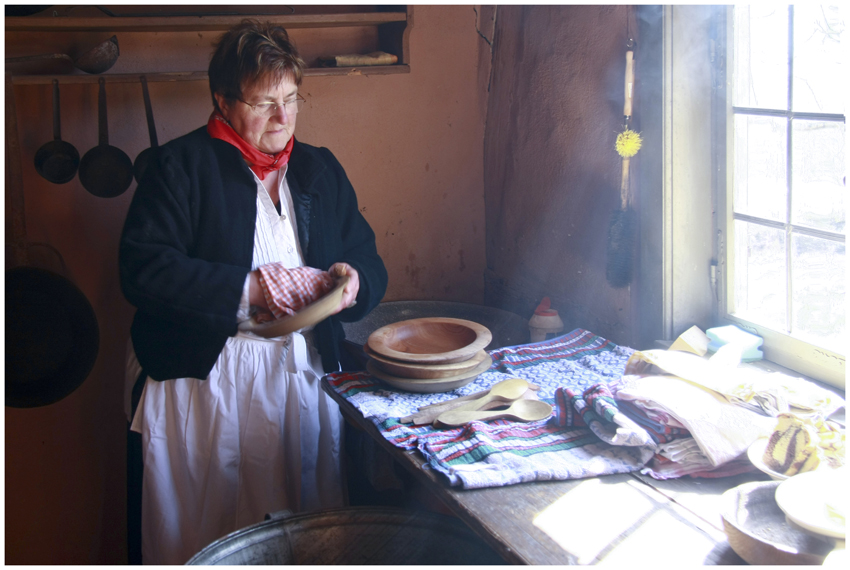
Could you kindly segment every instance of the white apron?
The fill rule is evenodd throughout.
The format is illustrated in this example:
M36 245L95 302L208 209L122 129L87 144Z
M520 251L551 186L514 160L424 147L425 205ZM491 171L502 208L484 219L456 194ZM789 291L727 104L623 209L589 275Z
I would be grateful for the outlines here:
M142 434L144 472L142 496L142 558L144 564L182 564L209 544L231 532L263 520L265 514L288 508L296 512L343 506L340 454L342 421L337 404L321 390L322 362L312 343L310 332L303 331L275 339L265 339L242 333L229 339L206 380L187 378L158 382L148 377L130 428ZM280 196L282 216L278 214L259 178L253 267L280 260L290 267L303 265L285 173L281 172ZM125 405L129 413L129 394L141 369L130 346L127 370ZM244 319L247 306L245 294L240 312Z

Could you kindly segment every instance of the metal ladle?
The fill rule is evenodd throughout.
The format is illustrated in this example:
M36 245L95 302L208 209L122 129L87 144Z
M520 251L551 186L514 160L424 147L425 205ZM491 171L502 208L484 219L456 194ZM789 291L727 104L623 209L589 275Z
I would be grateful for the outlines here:
M65 59L72 62L75 67L87 73L94 74L102 73L110 69L115 63L119 55L119 49L117 36L113 36L91 48L75 58L63 53L45 54L6 58L6 64L12 64L55 59Z
M80 154L72 144L61 140L59 84L58 80L53 79L53 128L54 140L46 143L37 150L34 159L34 164L37 171L42 177L54 184L64 184L73 179L76 175L80 161Z

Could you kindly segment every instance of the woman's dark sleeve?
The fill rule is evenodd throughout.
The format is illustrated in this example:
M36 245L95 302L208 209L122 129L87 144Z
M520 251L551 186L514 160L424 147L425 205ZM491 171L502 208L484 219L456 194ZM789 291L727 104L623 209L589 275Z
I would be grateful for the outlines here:
M235 334L238 304L249 268L239 266L225 255L217 256L209 254L215 250L215 240L228 241L224 236L217 237L205 226L216 225L200 222L201 190L215 186L210 173L198 168L196 173L183 165L176 155L161 147L157 160L153 162L135 193L128 212L119 245L119 268L122 291L129 302L152 317L190 327L228 335ZM222 233L229 231L230 226L226 224L216 230Z

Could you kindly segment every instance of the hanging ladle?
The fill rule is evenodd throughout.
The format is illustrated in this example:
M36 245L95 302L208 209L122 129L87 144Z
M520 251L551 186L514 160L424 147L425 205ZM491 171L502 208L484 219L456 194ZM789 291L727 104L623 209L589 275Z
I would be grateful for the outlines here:
M53 130L54 140L46 143L37 150L34 159L34 164L37 171L43 178L55 184L64 184L75 178L80 162L80 156L76 148L71 144L61 140L60 105L59 84L58 80L53 79Z
M133 179L133 164L129 156L121 150L108 144L108 132L105 82L102 76L99 80L98 114L99 118L99 144L90 150L83 156L79 169L79 178L85 189L96 196L106 198L116 197L128 189Z
M90 74L98 74L109 70L115 63L119 55L118 41L116 35L102 42L75 58L63 53L45 54L6 58L6 64L24 63L55 59L65 59L72 62L76 68Z
M146 115L150 141L151 146L143 151L137 156L133 166L134 175L137 182L140 182L144 173L147 169L149 163L157 151L158 147L158 143L146 78L144 75L140 79L142 87Z

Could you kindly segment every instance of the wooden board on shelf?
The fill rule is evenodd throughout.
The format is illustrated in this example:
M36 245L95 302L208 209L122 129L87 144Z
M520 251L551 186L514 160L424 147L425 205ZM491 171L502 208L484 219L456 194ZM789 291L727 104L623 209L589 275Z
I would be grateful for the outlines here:
M42 17L6 17L4 21L6 31L42 31L63 32L93 31L108 32L149 31L163 32L186 31L225 31L251 15L239 15L237 16L196 16L156 17L103 17L95 18L61 17L50 18ZM407 21L407 12L369 12L364 13L314 14L272 15L255 16L288 28L334 27L349 26L370 26Z
M87 75L82 74L64 75L20 75L12 76L11 80L14 85L30 85L51 84L54 79L58 80L60 84L78 84L97 83L100 78L104 78L106 83L137 83L141 76L145 76L147 82L192 81L208 81L207 71L188 71L186 72L169 72ZM410 73L410 66L399 64L390 66L347 67L325 68L309 68L305 70L304 76L342 76L365 75L382 75Z

